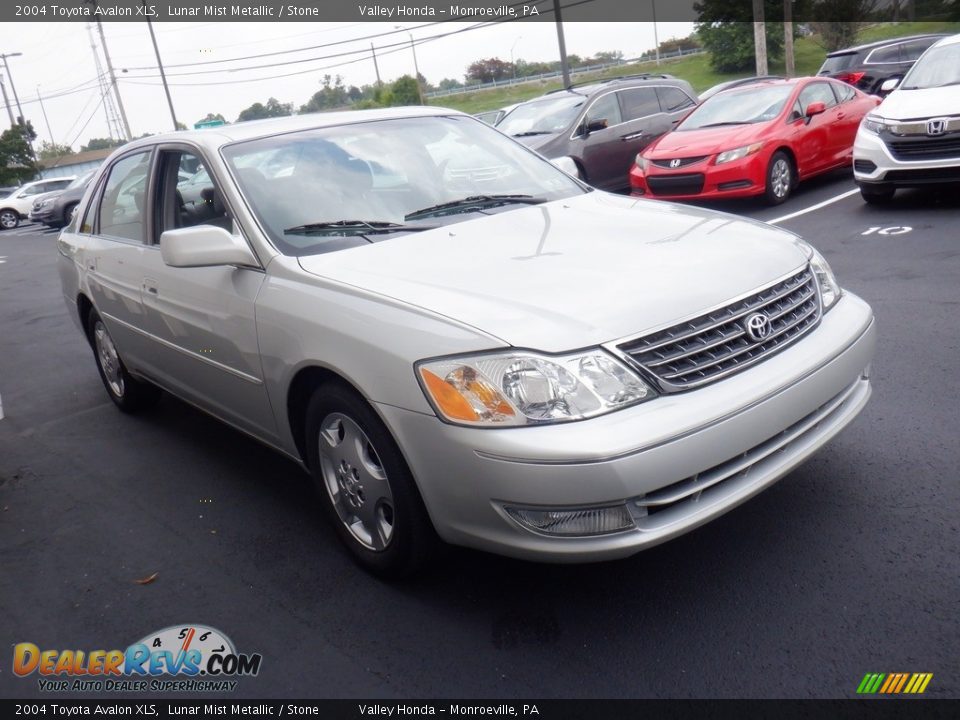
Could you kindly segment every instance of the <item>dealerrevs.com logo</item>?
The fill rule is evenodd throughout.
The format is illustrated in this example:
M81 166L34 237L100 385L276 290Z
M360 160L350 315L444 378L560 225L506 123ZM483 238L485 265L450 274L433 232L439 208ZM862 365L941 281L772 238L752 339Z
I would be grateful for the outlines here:
M196 624L185 624L171 627L150 634L123 650L42 650L34 643L24 642L14 646L13 671L16 676L26 678L37 673L39 690L48 692L69 691L105 692L158 691L233 691L238 683L237 677L258 675L262 655L238 653L229 637L214 628Z

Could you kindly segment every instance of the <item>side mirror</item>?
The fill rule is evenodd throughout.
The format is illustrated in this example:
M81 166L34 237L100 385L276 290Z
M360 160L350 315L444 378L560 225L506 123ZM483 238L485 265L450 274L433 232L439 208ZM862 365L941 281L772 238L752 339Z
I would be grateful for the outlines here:
M889 93L896 89L900 82L900 78L890 78L882 83L880 87L880 93Z
M211 225L198 225L190 227L165 231L160 236L160 246L162 259L168 266L182 268L216 266L238 266L259 267L258 261L243 239L232 235L222 228Z
M816 101L810 103L807 107L805 113L806 117L811 118L814 116L825 112L826 107L824 102L820 101Z
M575 161L570 156L561 156L550 160L551 163L568 174L579 179L582 179Z
M586 120L583 126L582 134L583 138L588 136L594 132L608 128L608 121L605 117L600 119L590 119Z

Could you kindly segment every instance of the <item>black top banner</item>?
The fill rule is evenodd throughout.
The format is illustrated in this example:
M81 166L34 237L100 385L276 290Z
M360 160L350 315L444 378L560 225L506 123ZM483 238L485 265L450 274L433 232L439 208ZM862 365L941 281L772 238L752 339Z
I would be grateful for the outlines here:
M569 22L696 22L755 21L752 0L527 0L520 2L496 0L269 0L234 2L223 0L168 0L164 2L141 0L58 0L54 2L28 1L0 5L0 21L67 22L73 21L134 22L152 21L202 22L221 21L292 22L315 21L340 22L441 22L445 21L536 22L563 20ZM960 20L960 0L792 0L789 20L796 22L824 21L851 22L912 20ZM785 5L782 0L764 0L764 18L766 22L784 21Z
M960 701L923 699L903 700L812 700L796 701L770 700L474 700L260 700L248 699L226 700L208 699L78 700L57 698L37 701L1 700L0 709L7 707L6 716L38 718L90 716L130 716L161 719L187 716L237 718L322 718L326 720L406 720L430 717L463 719L522 718L528 720L635 720L684 719L711 720L744 720L776 718L780 720L857 720L861 718L881 720L936 720L957 717Z

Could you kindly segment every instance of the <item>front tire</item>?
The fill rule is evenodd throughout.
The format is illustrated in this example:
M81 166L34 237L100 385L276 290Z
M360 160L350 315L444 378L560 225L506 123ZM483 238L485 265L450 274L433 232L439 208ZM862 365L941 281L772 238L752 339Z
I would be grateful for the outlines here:
M91 312L88 321L88 333L99 373L109 397L120 410L127 413L134 413L152 406L158 401L161 394L160 389L149 383L137 380L128 373L120 357L117 349L104 323L96 312Z
M796 180L792 160L784 151L778 151L773 154L767 168L765 196L768 205L779 205L786 201L790 195Z
M434 530L412 476L395 442L384 424L366 402L353 390L341 383L328 383L317 389L308 406L306 428L308 464L318 493L327 515L341 540L359 563L374 574L389 578L405 577L420 571L433 560L441 544Z
M873 187L864 185L860 185L859 187L862 198L867 204L876 205L885 204L891 201L895 193L896 189L892 187Z
M20 223L20 218L19 213L14 210L8 209L0 210L0 229L5 230L15 229Z

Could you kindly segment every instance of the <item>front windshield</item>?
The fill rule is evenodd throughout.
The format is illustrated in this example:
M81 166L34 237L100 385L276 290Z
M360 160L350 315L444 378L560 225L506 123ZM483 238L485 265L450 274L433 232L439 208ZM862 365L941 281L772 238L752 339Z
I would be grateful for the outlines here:
M509 135L537 134L551 134L564 131L573 122L587 98L576 94L563 94L523 104L518 106L502 119L496 128Z
M902 81L902 89L907 90L932 88L960 84L960 42L931 48L917 61Z
M559 169L475 118L434 116L363 122L278 135L226 146L222 153L247 202L276 247L287 255L315 254L387 239L397 234L478 217L476 212L503 212L526 206L523 202L555 200L586 192L581 186ZM474 202L452 210L417 212L469 198ZM477 205L476 198L510 197L483 207Z
M719 93L702 104L675 129L679 131L688 131L715 126L758 123L773 120L780 114L794 89L793 85L776 85L778 86L753 87L731 90Z

